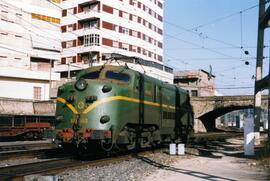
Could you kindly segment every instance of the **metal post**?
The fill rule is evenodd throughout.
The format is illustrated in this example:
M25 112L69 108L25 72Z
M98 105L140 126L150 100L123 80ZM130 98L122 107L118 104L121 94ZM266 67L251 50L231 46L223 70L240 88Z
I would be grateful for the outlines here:
M261 108L261 91L260 89L257 93L256 90L256 82L262 79L263 54L264 40L264 28L261 27L260 24L262 18L265 12L265 0L260 0L259 5L259 12L258 31L257 50L256 70L256 74L255 89L255 93L254 98L255 96L254 105L254 127L255 145L261 144L259 140L260 138L260 128Z
M52 59L50 59L50 67L49 80L49 100L51 97L51 79L52 65Z
M68 62L68 80L70 80L70 62Z
M92 67L93 66L93 62L92 55L91 51L89 51L89 67Z
M268 146L267 144L268 148L268 149L270 153L270 76L267 77L269 77L268 80L268 92L269 90L268 95ZM270 72L270 48L269 50L269 74Z

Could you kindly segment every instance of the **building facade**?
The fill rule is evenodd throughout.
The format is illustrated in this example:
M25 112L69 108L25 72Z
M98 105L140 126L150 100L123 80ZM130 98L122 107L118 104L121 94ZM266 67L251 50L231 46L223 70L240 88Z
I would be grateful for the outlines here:
M40 0L4 0L0 2L0 84L0 97L41 100L46 100L50 99L50 88L51 82L60 80L60 76L58 73L54 73L53 63L60 59L61 44L60 43L60 19L61 11L55 7L54 3L60 3L60 1L54 0L53 2Z
M76 0L63 0L61 3L62 14L61 23L61 30L62 34L61 41L61 45L63 50L61 59L57 67L57 71L61 72L61 77L65 77L74 76L77 71L84 68L95 65L102 65L106 63L121 65L127 64L131 68L147 74L153 77L172 83L173 79L172 69L163 65L163 0ZM124 56L116 61L112 55Z
M201 70L187 71L178 71L174 72L174 84L175 84L182 88L187 90L189 92L190 96L215 96L215 76L211 74L206 71L199 69Z
M79 70L92 66L105 64L122 65L126 65L131 68L166 82L173 83L173 76L171 68L163 65L163 0L76 0L1 0L0 6L0 86L3 87L0 91L0 97L24 99L47 100L56 95L56 87L60 84L66 82L63 78L74 77Z

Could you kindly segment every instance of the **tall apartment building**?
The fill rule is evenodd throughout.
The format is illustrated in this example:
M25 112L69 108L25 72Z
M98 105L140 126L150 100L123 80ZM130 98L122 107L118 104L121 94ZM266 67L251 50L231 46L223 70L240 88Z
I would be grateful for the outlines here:
M52 3L60 3L60 0L52 0L53 2L42 0L1 0L0 3L0 88L0 97L41 100L48 100L50 97L50 85L52 81L60 80L60 74L54 73L53 66L55 61L60 59L60 54L61 48L60 39L61 35L60 30L60 23L61 11Z
M71 77L75 75L78 70L94 65L101 65L107 62L114 64L126 64L131 68L147 74L153 77L172 83L173 79L172 69L163 65L163 0L76 0L62 0L61 5L62 13L61 24L62 40L61 44L63 49L60 62L57 66L57 71L61 72L61 77ZM118 61L113 61L116 54Z

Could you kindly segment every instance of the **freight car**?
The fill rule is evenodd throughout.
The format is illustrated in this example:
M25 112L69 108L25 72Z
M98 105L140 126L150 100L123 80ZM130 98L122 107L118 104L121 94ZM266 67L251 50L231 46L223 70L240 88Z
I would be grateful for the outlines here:
M44 133L46 129L46 131L51 130L51 126L50 123L46 122L26 122L22 124L15 126L0 126L0 141L20 140L24 140L22 141L29 140L39 140L43 139Z
M58 90L56 112L56 138L62 146L75 145L79 148L90 150L99 145L104 150L108 151L113 148L132 149L139 147L147 147L166 142L177 141L187 142L189 137L193 130L193 112L190 104L188 92L177 87L150 77L130 69L126 66L115 66L108 65L93 67L83 70L77 74L76 81L70 82L60 86Z

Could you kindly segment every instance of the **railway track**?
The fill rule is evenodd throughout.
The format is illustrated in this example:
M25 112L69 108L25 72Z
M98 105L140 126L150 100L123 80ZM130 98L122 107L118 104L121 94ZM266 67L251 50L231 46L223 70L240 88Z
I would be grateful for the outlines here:
M5 167L0 168L0 180L12 180L10 179L23 180L24 175L25 176L35 174L55 174L68 169L79 168L81 168L87 166L100 166L119 161L123 160L127 160L132 158L132 154L128 155L125 155L112 157L100 158L95 158L91 160L87 161L83 161L76 159L73 157L69 157L53 159L48 160L39 162L17 165ZM202 140L217 140L229 138L242 135L242 133L230 133L223 132L219 133L215 133L197 134L195 135L195 139L200 142Z
M0 168L0 180L15 180L17 181L24 180L24 177L28 175L39 174L53 175L66 170L78 168L82 168L88 166L88 167L95 166L103 166L121 161L128 160L134 158L134 154L126 154L128 155L123 155L111 157L108 157L104 158L104 156L100 158L95 158L91 160L85 161L79 160L75 158L70 157L64 158L55 159L38 162L11 166L5 167ZM145 155L151 153L153 153L153 151L145 151L141 153L138 154L142 155Z
M52 152L54 152L55 153L57 149L57 145L54 144L48 141L43 141L41 142L16 142L4 143L0 143L0 160L4 160L18 158L23 158L36 157L41 156L45 154L49 154Z
M51 142L52 141L47 141L29 142L4 142L0 143L0 153L3 152L15 151L24 150L31 150L44 149L53 148L57 146Z

